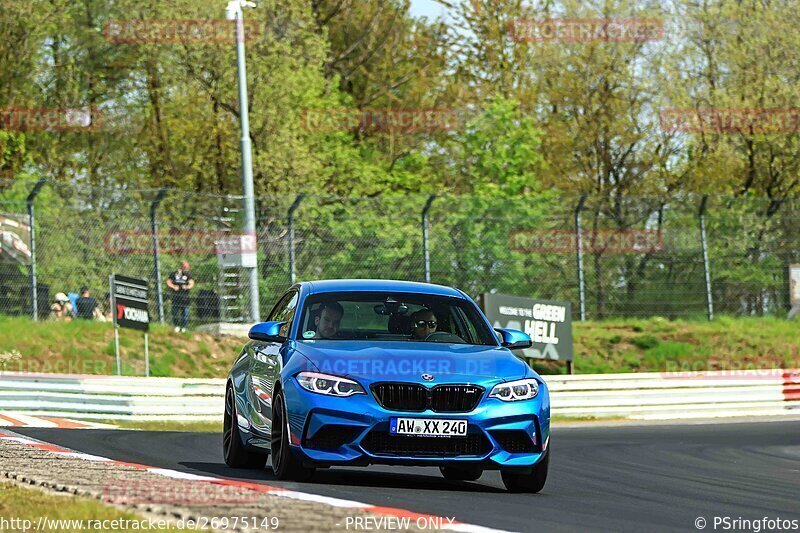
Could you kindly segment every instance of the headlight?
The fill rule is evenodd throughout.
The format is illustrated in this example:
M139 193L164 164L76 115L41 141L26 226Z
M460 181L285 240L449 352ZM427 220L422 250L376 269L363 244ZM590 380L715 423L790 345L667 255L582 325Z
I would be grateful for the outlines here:
M314 372L300 372L296 378L301 387L308 391L321 394L343 397L347 397L356 394L364 394L365 392L362 386L355 381L346 378Z
M526 379L503 383L494 386L489 395L490 398L497 398L506 402L530 399L537 397L539 390L539 383L534 378Z

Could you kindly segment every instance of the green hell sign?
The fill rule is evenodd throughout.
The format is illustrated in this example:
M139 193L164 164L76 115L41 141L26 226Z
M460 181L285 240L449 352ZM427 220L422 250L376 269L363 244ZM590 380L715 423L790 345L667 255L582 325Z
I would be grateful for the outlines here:
M533 347L520 351L524 357L568 361L573 361L573 351L571 313L571 302L545 300L498 294L484 293L481 298L481 307L494 328L508 328L521 330L531 336Z

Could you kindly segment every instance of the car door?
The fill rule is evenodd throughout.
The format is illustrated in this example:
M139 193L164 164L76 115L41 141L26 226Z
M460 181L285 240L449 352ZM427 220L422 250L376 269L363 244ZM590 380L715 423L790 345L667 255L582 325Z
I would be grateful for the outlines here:
M251 376L256 394L259 398L260 412L267 426L267 430L271 429L269 422L272 418L272 397L276 382L280 379L283 362L282 352L283 344L275 342L254 341L251 346L252 354L252 361ZM280 330L281 335L288 337L297 307L298 297L297 291L290 291L284 295L268 317L268 321L285 321L286 323Z

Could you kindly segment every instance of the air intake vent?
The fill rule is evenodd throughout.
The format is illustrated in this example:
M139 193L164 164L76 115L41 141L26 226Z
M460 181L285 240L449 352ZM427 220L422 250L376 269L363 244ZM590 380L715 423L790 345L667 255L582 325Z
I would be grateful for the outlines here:
M482 456L491 451L491 446L487 439L480 433L475 433L459 438L444 438L401 435L391 435L387 431L373 430L362 440L361 445L369 452L376 455L411 456L417 457L468 456Z

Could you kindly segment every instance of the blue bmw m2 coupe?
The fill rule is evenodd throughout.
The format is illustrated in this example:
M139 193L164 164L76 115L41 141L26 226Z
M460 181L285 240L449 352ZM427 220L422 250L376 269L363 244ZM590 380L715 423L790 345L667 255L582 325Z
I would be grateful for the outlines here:
M269 455L278 479L309 480L317 467L368 465L372 464L437 466L447 480L477 480L485 469L500 469L505 486L514 492L539 492L545 486L549 461L549 392L541 377L510 351L531 346L531 337L519 331L493 328L479 308L466 294L454 288L413 282L366 280L338 280L300 283L291 287L272 309L267 321L251 327L250 338L232 366L226 385L223 445L224 460L231 468L263 468Z

